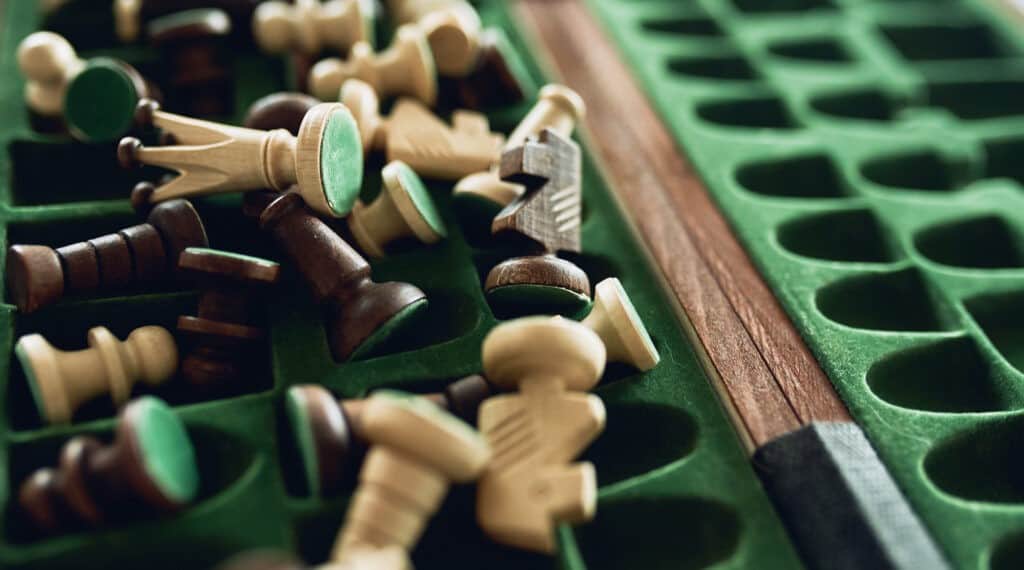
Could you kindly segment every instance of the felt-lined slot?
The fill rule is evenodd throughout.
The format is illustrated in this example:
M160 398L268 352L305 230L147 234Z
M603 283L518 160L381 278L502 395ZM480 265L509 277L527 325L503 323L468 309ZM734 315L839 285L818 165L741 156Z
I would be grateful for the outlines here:
M935 446L924 459L924 471L928 478L945 493L966 501L1020 505L1024 503L1024 457L1019 452L1024 425L1024 415L970 427Z
M1024 372L1024 325L1019 318L1024 310L1024 290L1007 293L984 295L969 299L965 304L966 308L991 342L1007 361L1019 371Z
M960 23L954 25L935 24L913 25L885 25L879 29L897 52L904 58L911 61L955 60L960 59L985 59L1005 57L1012 55L1007 46L1000 41L989 27L982 24Z
M891 121L895 119L900 106L888 95L880 90L871 89L849 92L823 95L812 98L809 103L811 108L817 112L834 118L876 121Z
M793 129L799 126L783 101L776 97L762 97L758 98L725 100L715 100L701 103L697 107L697 116L707 122L723 127L754 129Z
M893 188L934 192L945 192L955 190L968 180L967 164L963 162L956 162L933 151L925 150L896 155L883 156L870 159L861 165L861 173L869 181L879 185Z
M918 233L914 239L915 248L931 261L948 266L976 269L1008 269L1024 267L1024 253L1021 248L1019 235L1001 216L989 215L969 219L946 222L926 229Z
M610 419L604 431L591 445L583 455L584 460L592 461L596 467L600 485L605 486L634 477L685 458L695 449L698 439L698 426L689 414L678 408L661 404L647 403L628 403L606 402L607 415ZM625 454L629 455L630 461L618 460Z
M641 27L646 31L662 34L668 34L682 36L690 36L704 38L717 38L723 36L723 31L713 19L701 16L685 16L681 17L661 18L644 19L641 23Z
M823 260L845 262L886 263L894 260L895 256L886 238L885 231L871 211L866 209L859 209L813 214L786 223L779 228L777 235L779 242L784 248L797 255Z
M937 332L951 329L950 323L940 312L940 305L932 296L928 286L916 270L909 269L895 272L864 274L846 278L828 285L818 291L815 298L818 309L825 317L837 323L853 328L880 331L923 332Z
M140 170L124 169L118 164L114 144L87 144L75 142L43 142L15 140L8 147L11 169L11 200L16 205L36 205L101 200L128 199L133 186L141 180L155 180L161 173L160 169L146 167Z
M731 507L717 501L693 497L655 496L641 498L621 499L600 502L596 519L576 530L578 544L589 570L617 570L625 568L643 568L647 570L686 570L704 568L729 559L739 545L741 522Z
M831 38L807 38L798 40L783 40L770 44L767 49L774 56L790 60L823 63L848 63L852 61L852 57L846 47L838 40Z
M1024 101L1021 100L1020 93L1024 91L1024 81L1018 80L982 81L934 83L928 86L928 99L930 105L941 107L963 120L971 120L1015 116L1024 114Z
M483 316L475 299L468 294L457 289L444 289L422 288L427 298L427 305L420 314L413 317L414 322L403 324L401 329L390 339L381 345L380 349L354 360L362 360L411 351L444 343L461 337L473 331L480 322Z
M737 171L737 180L740 185L752 193L768 196L784 198L840 198L849 194L849 190L832 160L826 154L810 154L774 160L753 162L742 166Z
M992 412L1011 409L1019 404L1020 399L1013 390L1012 380L999 375L986 360L972 339L961 337L903 350L890 355L873 365L867 373L867 385L880 398L893 405L910 409L944 413Z
M984 176L988 178L1007 178L1015 181L1019 184L1024 185L1024 162L1020 158L1024 152L1024 137L1016 136L1017 137L1002 138L989 140L983 142L985 154Z
M743 58L736 56L714 56L710 57L674 57L667 60L666 67L671 73L691 78L728 81L750 81L758 78L758 74Z
M753 13L800 12L818 9L835 9L836 7L831 0L733 0L733 5L742 12Z
M1015 570L1024 567L1024 532L1020 531L1016 531L1008 535L1001 539L992 552L989 567L992 570Z

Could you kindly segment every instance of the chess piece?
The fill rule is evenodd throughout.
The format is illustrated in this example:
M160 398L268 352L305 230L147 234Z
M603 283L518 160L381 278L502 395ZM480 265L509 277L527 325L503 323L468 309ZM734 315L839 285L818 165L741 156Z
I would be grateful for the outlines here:
M260 216L260 226L273 235L278 245L292 260L309 285L316 300L326 306L328 314L328 342L335 360L343 361L371 354L404 328L415 322L416 318L426 306L427 300L423 292L411 284L396 282L376 283L370 279L371 268L363 258L328 226L308 210L298 194L286 193L267 206Z
M391 0L388 4L389 12L397 24L417 24L424 32L440 74L453 77L464 76L472 70L477 62L481 24L479 16L474 8L464 0L427 1L417 0Z
M233 113L235 96L234 89L233 55L230 50L231 21L225 11L214 9L197 9L175 13L152 20L147 27L148 42L159 51L162 71L160 81L168 107L190 116L225 116Z
M215 9L223 11L229 16L234 39L243 38L249 34L251 23L255 9L264 0L113 0L113 13L116 35L123 43L134 43L141 39L142 32L149 22L164 16L197 9Z
M199 285L202 290L195 316L180 315L177 324L178 331L192 339L181 363L182 379L201 392L209 392L244 379L255 365L263 364L258 357L262 342L266 336L264 329L253 324L256 309L255 296L276 283L280 272L279 264L263 259L227 252L202 248L188 248L179 257L178 267L183 277Z
M267 53L283 53L293 51L309 56L316 56L327 48L345 54L357 42L373 43L373 27L372 8L363 0L330 0L322 3L318 0L296 0L291 4L275 0L260 4L253 16L253 34L259 47Z
M528 72L515 52L505 32L499 28L491 28L481 31L477 41L478 46L475 66L469 74L459 77L441 77L439 88L442 100L455 102L459 107L470 109L498 108L517 104L523 100L532 83Z
M331 496L338 493L347 477L356 464L355 458L361 455L367 444L363 419L367 400L338 400L323 387L315 385L299 385L289 389L286 398L286 410L297 449L302 460L307 486L313 496ZM477 412L482 401L493 394L491 386L482 376L472 375L453 382L441 393L426 394L421 397L470 424L475 423Z
M524 144L530 138L536 137L545 129L551 129L563 137L570 137L575 126L585 115L585 105L582 98L574 91L562 85L548 84L541 89L538 100L506 140L503 151L508 151ZM461 201L470 200L482 202L482 211L490 213L487 219L491 219L502 209L523 195L526 189L523 185L501 179L499 173L500 159L493 162L489 169L470 174L457 183L454 190L454 197Z
M379 112L379 100L373 88L364 81L347 80L341 90L341 102L352 111L358 125L364 152L375 150L384 151L387 161L400 160L424 177L455 181L469 173L484 170L500 160L500 150L504 139L502 135L491 132L487 118L479 113L461 110L453 111L451 127L419 102L406 98L399 99L392 109L390 116L382 117Z
M254 102L249 108L243 120L243 126L252 129L269 131L275 129L285 129L293 135L297 135L303 119L310 109L321 103L319 99L303 93L281 92L265 96Z
M527 190L523 197L509 205L494 218L491 229L494 234L515 237L524 243L527 254L501 262L489 272L484 287L490 302L497 307L522 308L535 305L543 308L543 312L573 314L586 306L590 298L590 285L586 273L570 261L555 256L559 251L580 252L581 187L581 157L579 145L549 129L544 129L537 139L528 139L526 143L508 151L503 155L500 173L503 180L523 185Z
M384 167L382 174L383 187L377 198L367 205L357 200L347 221L348 227L360 249L368 255L375 258L384 257L386 245L402 237L413 237L423 244L433 244L444 238L446 233L443 221L429 193L416 173L402 161L393 161Z
M18 55L19 66L27 80L25 95L26 103L33 112L48 117L63 116L69 130L74 137L85 142L107 141L114 140L129 131L133 125L134 107L140 99L151 95L151 89L136 69L121 60L105 57L82 60L65 38L51 32L36 32L25 38L19 46Z
M531 317L503 323L492 330L483 343L483 366L487 378L497 387L518 393L490 397L480 407L479 430L492 449L493 458L477 484L477 519L485 534L501 543L538 552L553 553L556 548L554 530L558 523L582 523L595 515L597 494L596 471L591 463L571 463L605 427L605 409L600 397L583 393L597 385L605 364L605 347L598 336L582 324L555 317Z
M624 362L642 371L650 370L659 363L660 356L644 325L621 283L617 278L611 277L600 282L595 286L594 302L591 313L581 322L599 335L606 348L608 362Z
M82 404L104 394L109 394L115 407L119 408L127 402L135 384L140 381L150 386L158 386L173 377L178 365L178 352L174 339L166 329L156 326L145 326L134 330L125 341L119 341L106 327L95 327L88 331L89 349L67 352L56 349L40 334L32 334L20 337L15 347L15 353L23 369L40 416L46 424L69 424L74 413Z
M182 422L165 403L155 397L141 397L129 403L120 413L113 443L106 446L91 436L74 436L61 449L58 467L39 469L22 483L18 495L20 507L40 530L55 533L82 527L99 527L106 523L141 516L166 515L179 511L193 501L199 491L199 472L192 443Z
M144 101L138 106L139 123L151 123L173 137L177 144L158 147L145 147L139 139L131 137L122 138L118 148L119 159L125 167L147 164L176 170L179 175L156 189L150 196L152 203L184 197L267 188L283 192L296 185L299 193L314 210L325 216L340 217L348 214L359 193L363 170L363 155L354 118L342 104L327 103L316 106L306 114L296 138L284 130L261 131L203 121L160 111L154 101Z
M184 200L172 200L159 205L150 212L145 223L127 228L115 233L53 249L42 245L12 245L8 251L6 274L9 294L20 312L29 313L56 302L66 295L99 291L114 291L130 285L163 281L174 275L178 256L187 247L205 247L208 243L206 233L198 214L190 203Z
M314 567L303 564L290 555L280 552L265 550L250 551L236 556L217 566L215 570L411 570L412 566L405 551L397 546L379 549L362 548L346 554L344 562L330 562Z
M406 25L399 28L391 45L383 52L376 54L367 42L359 42L353 46L346 61L335 58L329 58L319 61L310 71L308 83L312 94L322 100L334 100L338 98L341 87L348 79L357 78L371 85L381 97L387 97L405 95L416 99L429 106L434 105L437 94L437 81L434 60L422 30L415 26Z
M332 561L344 561L354 550L399 547L408 553L419 539L429 518L437 511L451 483L465 483L476 479L490 460L490 451L480 436L469 426L426 401L395 392L382 391L374 394L367 403L362 415L363 428L371 446L360 473L359 483L330 557Z

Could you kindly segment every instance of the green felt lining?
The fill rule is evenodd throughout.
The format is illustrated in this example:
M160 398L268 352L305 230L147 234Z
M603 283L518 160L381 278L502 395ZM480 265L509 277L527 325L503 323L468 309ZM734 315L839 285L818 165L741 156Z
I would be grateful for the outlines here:
M363 174L363 153L357 125L351 114L347 110L343 112L334 112L327 120L320 149L320 169L324 194L331 210L338 218L346 215L351 209L359 195Z

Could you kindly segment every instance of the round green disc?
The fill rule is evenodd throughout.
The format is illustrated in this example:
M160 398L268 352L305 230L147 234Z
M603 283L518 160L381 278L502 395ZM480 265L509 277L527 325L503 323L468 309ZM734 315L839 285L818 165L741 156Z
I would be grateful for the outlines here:
M43 399L38 387L38 382L30 359L22 343L18 342L15 347L15 352L25 376L35 405L39 415L44 422L48 421L49 415Z
M114 59L98 57L90 60L82 71L69 84L65 97L65 117L69 127L78 138L88 141L111 141L119 138L131 129L139 96L135 83L123 64Z
M294 442L300 455L308 490L314 496L318 496L321 492L319 474L319 463L310 420L306 407L307 402L300 389L292 388L287 392L285 409L294 438Z
M428 305L428 300L424 298L409 304L380 326L357 347L350 356L349 360L356 360L372 356L381 348L386 345L388 340L409 324L416 322L417 318Z
M199 484L199 478L194 449L182 422L166 404L154 397L143 397L132 405L141 407L136 428L138 442L146 472L165 496L179 503L187 503L196 496Z
M492 289L486 293L487 298L495 312L507 315L552 314L567 316L575 316L588 306L590 301L588 297L567 289L555 286L530 284L508 285Z
M422 180L406 163L395 163L398 178L402 186L407 192L414 205L433 232L442 237L446 237L446 228L433 200Z
M343 217L350 212L360 192L363 176L363 153L357 125L352 115L346 112L335 112L328 118L320 148L320 172L324 193L329 207L336 216Z

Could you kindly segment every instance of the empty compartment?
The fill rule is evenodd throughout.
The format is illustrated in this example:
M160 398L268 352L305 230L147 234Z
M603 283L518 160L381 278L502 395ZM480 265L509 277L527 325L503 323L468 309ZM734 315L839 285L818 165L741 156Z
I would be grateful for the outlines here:
M901 154L877 157L868 160L861 165L861 173L869 181L879 185L899 189L938 192L954 191L969 180L967 162L956 162L933 151L924 150Z
M781 58L799 61L822 63L847 63L853 60L850 53L840 41L834 38L808 38L797 40L784 40L771 43L768 47L768 51L773 55Z
M960 119L971 120L1016 116L1024 114L1024 99L1020 96L1024 89L1024 81L1014 80L1005 80L1001 81L986 81L935 83L928 86L928 100L930 105L946 109Z
M578 528L576 534L578 545L589 570L619 570L627 568L650 570L684 570L704 568L729 559L735 553L740 537L741 521L730 507L716 501L692 497L649 496L644 498L622 499L600 502L597 517L591 522Z
M640 475L683 459L695 449L698 437L698 426L689 414L678 408L660 404L639 403L606 403L607 414L610 419L603 433L592 443L583 456L583 460L591 461L596 466L600 485L605 486ZM629 457L629 461L622 461L622 457Z
M826 286L817 292L816 305L823 315L837 323L853 328L880 331L923 332L937 332L952 329L949 317L940 313L939 306L928 286L916 270L909 269L896 272L864 274L846 278Z
M890 25L881 27L881 32L905 59L915 61L995 58L1013 55L1008 48L995 34L990 28L981 24L961 23L956 24Z
M793 129L799 126L782 100L776 97L762 97L760 98L724 100L717 100L700 103L697 108L697 116L710 123L724 127L755 129Z
M806 155L749 163L740 167L737 172L737 182L748 191L761 195L786 198L840 198L849 194L849 190L831 158L823 153Z
M674 74L692 78L735 81L747 81L755 79L759 76L742 57L734 56L714 56L712 57L674 57L667 60L666 65L667 69Z
M992 552L989 567L992 570L1016 570L1024 567L1024 531L1018 530L1006 536L1000 540Z
M779 228L777 236L780 244L790 252L807 257L840 262L885 263L895 259L885 231L871 210L863 210L850 210L813 214L786 223Z
M646 31L661 34L668 34L682 36L691 36L701 38L716 38L723 35L722 30L715 21L710 18L702 16L676 16L664 18L652 18L641 21L641 27Z
M970 314L982 329L989 340L1008 362L1019 371L1024 372L1024 322L1019 317L1024 311L1024 291L979 296L968 300L965 305Z
M811 108L821 114L841 119L847 119L877 121L891 121L895 119L900 107L890 96L881 91L872 89L821 95L812 98L809 103Z
M799 12L820 9L834 9L835 6L831 0L733 0L733 3L737 9L743 12L758 14L758 13Z
M908 349L889 355L872 366L867 375L868 386L878 397L895 406L922 411L946 413L986 412L1007 410L1019 405L1020 398L1016 395L1012 380L996 372L985 359L972 339L962 337Z
M1019 184L1024 185L1024 162L1020 158L1024 153L1024 138L1004 138L984 141L985 160L984 173L985 178L1007 178L1015 181Z
M976 269L1010 269L1024 267L1024 253L1021 249L1019 234L1002 218L995 214L963 220L950 221L928 228L915 235L914 242L916 249L923 255L935 263L956 267Z
M924 459L924 472L933 484L949 495L968 501L1008 504L1024 504L1024 456L1019 452L1024 440L1024 417L1016 416L970 427L933 447Z

